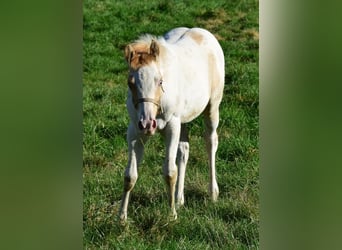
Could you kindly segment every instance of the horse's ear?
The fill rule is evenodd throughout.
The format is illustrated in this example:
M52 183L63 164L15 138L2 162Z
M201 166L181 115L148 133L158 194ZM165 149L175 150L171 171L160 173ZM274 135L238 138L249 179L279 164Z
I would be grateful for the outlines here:
M131 46L130 44L126 46L125 49L125 58L128 63L130 63L135 53L134 48L133 49L132 44Z
M157 42L153 39L152 39L150 47L150 54L156 57L159 55L159 46Z

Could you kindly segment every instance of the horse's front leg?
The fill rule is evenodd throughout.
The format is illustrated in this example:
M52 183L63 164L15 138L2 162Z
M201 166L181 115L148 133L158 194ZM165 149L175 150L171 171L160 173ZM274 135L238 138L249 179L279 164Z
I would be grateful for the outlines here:
M119 215L121 222L124 223L127 218L127 211L130 193L134 186L137 180L138 176L138 171L137 169L139 165L143 155L144 147L144 143L148 138L139 136L133 124L130 124L127 131L127 137L129 157L127 167L125 171L124 180L124 188Z
M181 123L179 118L173 117L168 123L165 128L163 132L165 138L166 148L166 155L163 170L164 177L168 188L169 203L171 210L171 214L173 219L177 219L177 213L175 207L175 191L177 179L177 169L176 162L177 152L180 134Z

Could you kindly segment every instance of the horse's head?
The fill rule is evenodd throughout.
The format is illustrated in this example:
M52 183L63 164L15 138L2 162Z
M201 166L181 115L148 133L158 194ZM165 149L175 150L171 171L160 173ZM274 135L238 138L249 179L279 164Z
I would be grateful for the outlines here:
M130 68L128 79L128 85L132 94L132 101L137 111L138 129L145 134L151 135L155 133L157 126L156 116L161 109L160 104L161 97L163 92L161 72L158 65L159 46L153 38L150 44L141 42L127 45L125 51L125 56Z

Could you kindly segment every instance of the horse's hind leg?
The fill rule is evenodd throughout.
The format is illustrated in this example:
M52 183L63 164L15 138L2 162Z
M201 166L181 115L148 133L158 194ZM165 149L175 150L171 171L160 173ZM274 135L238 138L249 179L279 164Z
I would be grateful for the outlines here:
M219 190L216 179L215 157L218 146L218 136L216 130L218 126L219 120L219 102L215 103L209 102L204 113L205 122L206 130L205 134L206 148L208 155L209 161L210 175L209 192L213 201L217 200L219 194Z
M182 124L181 127L180 142L179 140L177 155L178 176L177 184L176 197L176 202L177 206L180 206L184 204L184 182L185 176L186 166L189 156L189 141L188 132L185 124Z

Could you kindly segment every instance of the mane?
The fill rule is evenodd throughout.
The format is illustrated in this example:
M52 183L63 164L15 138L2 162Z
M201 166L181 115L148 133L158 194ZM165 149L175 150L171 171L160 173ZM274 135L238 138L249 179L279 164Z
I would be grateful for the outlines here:
M163 38L162 37L158 37L150 34L144 34L139 37L139 38L134 41L134 43L140 43L151 44L152 40L159 41Z
M148 34L144 34L128 46L128 50L126 46L126 50L125 52L126 56L126 60L128 61L131 68L136 69L149 64L153 61L156 61L159 53L159 46L165 41L163 37L158 37ZM157 44L155 48L151 48L152 44Z

